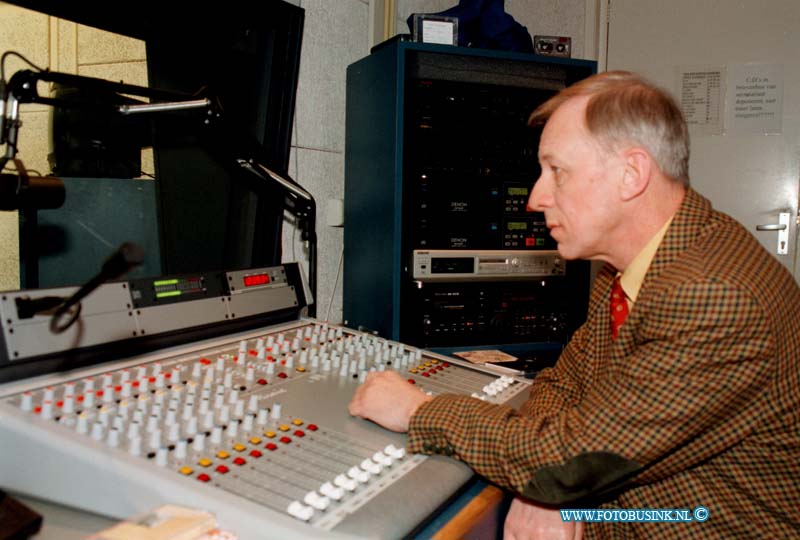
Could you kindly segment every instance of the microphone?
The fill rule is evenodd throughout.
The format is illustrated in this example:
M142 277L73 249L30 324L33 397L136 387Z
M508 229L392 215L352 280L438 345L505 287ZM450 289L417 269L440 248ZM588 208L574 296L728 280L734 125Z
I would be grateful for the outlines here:
M57 334L63 332L71 326L77 319L81 311L80 301L105 282L117 279L135 267L141 265L144 260L144 251L141 246L132 242L125 242L104 262L99 273L85 284L74 294L63 302L56 310L50 322L50 331ZM75 306L70 317L65 323L61 324L59 320L71 310Z
M63 181L56 177L46 177L30 176L25 173L24 169L15 174L0 174L0 211L16 210L21 208L54 209L61 207L65 200L65 189Z

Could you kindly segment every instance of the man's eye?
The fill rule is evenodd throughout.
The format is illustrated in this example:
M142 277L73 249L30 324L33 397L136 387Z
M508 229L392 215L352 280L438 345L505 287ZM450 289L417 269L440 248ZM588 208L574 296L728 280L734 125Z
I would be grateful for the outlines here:
M553 166L551 169L553 173L556 184L559 185L563 183L565 175L564 176L564 171L558 167Z

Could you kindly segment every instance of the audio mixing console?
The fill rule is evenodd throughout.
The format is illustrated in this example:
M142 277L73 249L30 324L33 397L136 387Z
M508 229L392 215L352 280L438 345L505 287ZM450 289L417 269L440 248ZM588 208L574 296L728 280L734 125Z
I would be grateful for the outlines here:
M348 415L347 406L353 392L370 371L396 370L429 394L459 393L498 403L516 403L524 399L529 383L459 361L353 330L302 317L295 310L289 320L160 349L134 357L114 359L85 367L16 380L0 385L0 439L4 453L0 465L0 487L122 519L168 502L214 511L222 527L235 531L243 538L400 538L408 535L471 478L471 471L461 463L439 456L406 455L405 437ZM305 304L301 286L291 279L247 279L274 269L223 275L225 286L213 295L176 302L142 305L136 313L134 292L123 307L140 330L146 318L165 306L197 324L202 302L272 289L272 298L294 295L298 308ZM7 365L22 343L13 341L27 321L14 318L13 302L21 293L3 293L1 305ZM101 298L83 307L88 318ZM154 290L163 292L166 280L153 281ZM142 283L128 283L126 291L143 290ZM254 288L234 286L238 282L255 284Z

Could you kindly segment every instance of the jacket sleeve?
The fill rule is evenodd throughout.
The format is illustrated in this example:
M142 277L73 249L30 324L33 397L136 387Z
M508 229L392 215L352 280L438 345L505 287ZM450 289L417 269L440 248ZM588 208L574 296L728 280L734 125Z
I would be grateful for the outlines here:
M765 313L752 296L728 284L712 279L698 279L673 288L639 327L638 345L630 354L612 362L608 359L576 402L572 396L542 399L524 415L510 408L460 396L442 395L423 405L411 420L408 449L415 452L452 454L489 479L538 502L557 505L577 501L608 490L655 481L688 469L738 442L759 424L753 412L774 370L774 347ZM547 407L557 407L555 414Z

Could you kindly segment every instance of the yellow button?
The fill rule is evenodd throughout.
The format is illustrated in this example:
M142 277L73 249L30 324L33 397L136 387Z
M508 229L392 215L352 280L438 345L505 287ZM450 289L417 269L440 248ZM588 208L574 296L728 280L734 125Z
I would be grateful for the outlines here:
M413 368L409 371L414 374L418 373L418 370L415 368Z
M283 432L289 431L290 427L287 425L283 424L278 427L279 430Z
M242 444L237 444L233 446L234 450L238 452L243 452L245 449L246 451L246 446Z
M432 364L432 362L428 361L424 363L425 368L426 367L430 367Z
M187 476L192 474L193 473L193 469L192 468L188 466L185 466L180 469L179 470L180 473Z
M292 422L294 425L299 426L303 425L304 422L300 419L294 419Z
M226 451L222 450L221 450L216 454L218 458L223 459L225 459L229 457L229 455Z
M212 461L210 459L206 458L203 458L198 461L198 464L203 467L209 467L211 464L212 466Z
M262 441L263 440L258 437L253 437L248 441L252 444L256 445L261 443Z
M438 364L439 362L439 360L437 359L431 359L431 362L434 364Z
M271 431L266 431L265 430L264 435L269 438L273 438L276 436L275 432Z
M304 367L300 366L296 368L296 371L300 372L304 372L307 370Z

